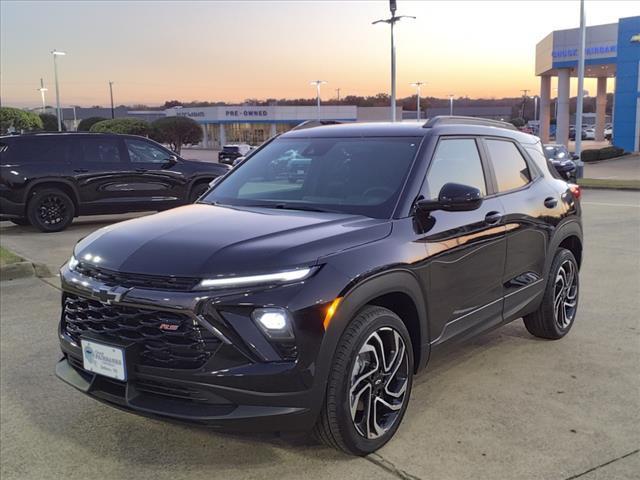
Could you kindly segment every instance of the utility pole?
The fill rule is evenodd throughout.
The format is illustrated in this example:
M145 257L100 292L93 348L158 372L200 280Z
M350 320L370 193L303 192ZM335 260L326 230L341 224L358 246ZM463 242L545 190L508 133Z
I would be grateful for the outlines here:
M584 164L581 158L582 127L584 92L584 74L585 58L586 36L584 0L580 0L580 25L579 36L578 59L578 87L576 107L575 140L575 154L579 157L576 163L576 178L579 179L583 177L583 172Z
M48 89L44 87L43 77L40 80L40 88L36 90L39 91L41 95L42 107L42 113L44 113L46 108L45 97L45 92L49 90Z
M113 92L113 83L115 82L109 81L110 94L111 108L111 118L114 119L115 117L114 107Z
M60 105L60 97L58 76L57 61L57 57L66 55L65 52L58 51L54 49L51 53L53 55L54 69L55 82L56 94L56 107L57 117L58 131L62 131L62 113Z
M524 89L519 91L523 92L523 97L521 109L521 117L524 121L525 111L525 107L527 95L530 90L528 89Z
M391 41L391 121L396 122L396 57L394 35L394 24L403 18L408 18L415 19L415 16L396 16L395 14L397 7L396 0L390 0L389 4L390 4L391 17L387 19L376 20L371 24L386 23L390 25Z
M425 82L418 81L410 84L410 85L417 88L417 121L419 122L421 119L421 86L425 84Z
M320 89L320 85L328 83L327 81L321 80L315 80L310 82L311 85L315 85L316 87L317 99L317 120L321 120L321 112Z
M340 94L341 88L337 88L335 89L337 93L337 100L339 103L340 99Z

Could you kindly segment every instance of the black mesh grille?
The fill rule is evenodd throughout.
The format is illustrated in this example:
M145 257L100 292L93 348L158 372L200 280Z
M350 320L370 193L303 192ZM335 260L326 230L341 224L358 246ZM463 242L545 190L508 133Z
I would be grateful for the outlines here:
M95 300L67 294L64 302L63 329L71 338L79 344L81 335L89 333L102 339L119 343L134 343L139 347L140 363L145 365L183 369L198 368L206 362L220 345L220 341L208 331L195 324L188 316L169 312L149 310L108 304ZM175 329L170 331L161 329L162 324L164 328Z
M78 273L98 280L102 283L108 286L121 286L126 288L137 287L151 289L189 291L199 283L199 278L187 277L159 276L142 274L124 273L98 267L85 263L81 262L74 268Z

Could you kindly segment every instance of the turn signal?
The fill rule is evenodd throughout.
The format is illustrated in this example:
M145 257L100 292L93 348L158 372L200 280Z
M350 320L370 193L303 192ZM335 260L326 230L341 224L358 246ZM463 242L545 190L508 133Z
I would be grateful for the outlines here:
M331 303L327 309L323 323L323 324L325 331L326 331L339 305L342 299L342 297L337 297L339 298L334 299Z
M579 185L575 184L569 184L569 189L571 192L575 200L580 200L581 196L581 188Z

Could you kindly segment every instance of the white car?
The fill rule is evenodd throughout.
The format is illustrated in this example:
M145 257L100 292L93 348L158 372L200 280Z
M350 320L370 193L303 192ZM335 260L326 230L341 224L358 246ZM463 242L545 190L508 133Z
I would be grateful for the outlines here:
M604 133L605 139L610 140L611 140L612 136L612 127L611 125L607 125L606 127L605 125Z
M582 138L582 139L587 140L595 140L595 129L591 127L583 129Z

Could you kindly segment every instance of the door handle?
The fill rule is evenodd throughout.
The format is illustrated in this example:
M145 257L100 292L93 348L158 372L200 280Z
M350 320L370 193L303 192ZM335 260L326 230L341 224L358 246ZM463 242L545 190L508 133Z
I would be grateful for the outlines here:
M549 197L544 200L544 206L550 209L557 207L558 201L556 198L552 197Z
M88 171L88 169L74 169L73 171L76 173L87 173Z
M486 214L485 219L485 223L488 225L493 225L499 223L502 217L502 213L495 211L493 211Z
M135 171L139 173L143 173L147 172L147 169L143 168L136 168Z

